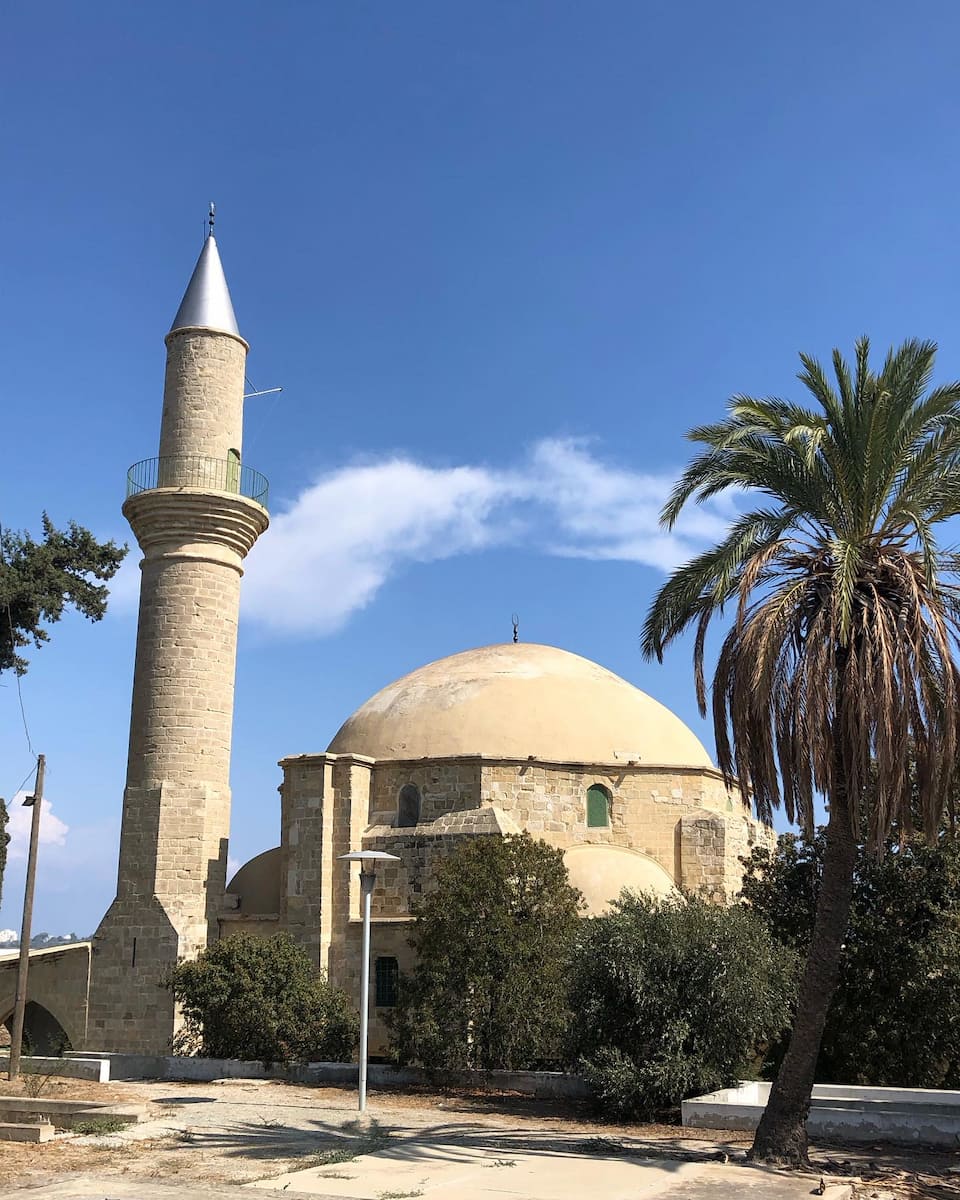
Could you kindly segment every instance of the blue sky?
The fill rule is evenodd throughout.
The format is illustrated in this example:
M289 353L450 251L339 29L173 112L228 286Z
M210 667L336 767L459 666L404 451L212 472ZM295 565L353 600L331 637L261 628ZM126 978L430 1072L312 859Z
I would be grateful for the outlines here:
M240 644L234 754L232 857L239 862L278 841L277 758L324 748L342 720L372 692L424 661L510 636L510 613L519 612L523 639L557 644L603 663L667 703L713 744L696 714L686 647L660 667L641 661L637 633L664 569L722 528L723 510L700 513L669 543L656 532L656 509L688 453L684 430L719 413L731 392L794 394L797 350L825 356L867 331L879 348L916 334L940 342L939 377L960 377L955 270L958 114L955 56L960 16L955 4L831 3L426 3L60 3L4 7L0 352L4 423L0 521L37 531L42 510L128 541L120 508L127 465L156 454L166 332L200 248L207 201L218 202L218 238L255 385L285 391L248 404L244 459L270 477L275 526L250 557ZM90 933L113 894L135 632L136 567L132 554L111 613L99 626L65 618L22 682L32 745L48 755L48 816L33 929ZM9 797L31 767L14 684L0 680L0 793ZM17 836L4 890L0 927L19 927L23 839Z

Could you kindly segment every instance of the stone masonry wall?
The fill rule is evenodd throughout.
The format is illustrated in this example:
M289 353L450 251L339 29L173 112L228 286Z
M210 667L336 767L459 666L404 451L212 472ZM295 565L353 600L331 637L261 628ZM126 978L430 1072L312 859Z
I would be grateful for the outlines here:
M467 758L378 763L339 755L311 755L283 760L283 898L280 924L316 953L334 983L359 996L361 907L357 868L337 858L349 849L386 850L399 860L380 864L372 900L371 972L378 956L393 955L403 972L415 968L408 942L410 901L435 885L437 865L466 837L502 836L525 829L562 849L591 844L638 850L661 864L676 882L721 902L734 899L742 873L737 858L758 840L769 842L773 836L726 790L718 773L698 768L615 767ZM603 784L612 795L610 828L586 827L586 793L591 784ZM421 794L420 822L414 827L397 827L400 789L414 783ZM387 1033L371 982L371 1053L385 1050Z
M171 485L197 481L160 478L160 486L129 496L123 508L144 553L117 895L94 936L87 1038L90 1049L166 1053L180 1021L163 980L179 959L192 957L218 935L218 917L223 906L230 813L229 777L240 582L243 558L269 522L265 510L249 499L225 492L219 480L209 490ZM245 343L232 335L192 330L168 336L168 360L161 434L160 455L197 455L225 459L229 448L240 450Z
M718 772L695 768L621 767L493 760L473 758L377 763L372 774L371 826L364 837L364 846L399 854L401 861L382 870L372 905L376 917L395 918L408 912L409 898L430 887L434 857L449 852L457 836L511 833L524 829L563 850L579 845L608 845L638 851L657 861L678 884L728 901L736 895L742 871L738 860L756 842L773 837L725 787ZM587 789L594 784L605 786L611 795L611 816L608 828L588 828L586 817ZM411 782L421 791L421 820L415 830L395 827L400 789ZM697 819L684 836L684 819L693 816Z
M221 547L221 555L233 563L180 555L175 545L144 561L131 720L127 786L124 794L117 898L95 934L89 1036L96 1049L165 1051L178 1023L169 995L159 985L177 959L195 956L216 933L225 885L231 798L229 776L241 556ZM198 531L188 533L193 545Z
M232 914L221 913L218 920L218 939L224 939L236 934L242 933L264 938L269 938L277 934L281 926L278 914L258 916L254 915Z
M385 1019L390 1009L377 1007L375 982L376 960L380 957L396 957L400 971L404 973L414 972L416 965L415 953L408 943L412 923L408 920L384 919L371 920L369 1034L369 1053L374 1056L385 1055L388 1049L389 1033ZM342 964L335 981L352 997L360 997L360 978L362 921L355 917L344 927L344 948Z
M371 761L352 756L322 755L302 755L282 760L284 779L281 788L281 900L280 927L288 931L318 965L335 979L342 954L344 927L352 912L359 912L358 868L338 857L360 847L370 805L370 783Z
M225 461L231 448L241 454L244 371L247 347L241 338L212 330L188 329L168 334L164 399L159 454L161 458L196 456ZM162 481L165 486L191 482L190 478L178 479L167 477Z
M640 766L618 768L539 763L483 764L483 799L496 805L519 826L562 849L581 844L613 845L640 851L659 863L679 885L731 898L737 892L742 872L737 857L755 841L769 837L765 826L754 820L737 796L728 792L718 772L695 768ZM612 799L609 828L588 828L586 821L587 789L594 784L606 787ZM683 817L700 809L716 814L715 827L725 831L722 838L682 839L681 832Z
M281 892L280 925L304 948L315 963L321 964L321 909L325 893L323 883L329 888L329 868L324 866L324 800L330 795L333 765L305 756L283 760L281 764L284 773L281 788Z
M421 795L421 822L430 822L452 811L461 811L478 808L481 800L481 759L463 759L420 760L398 763L378 763L372 777L370 824L389 824L396 819L400 791L407 784L417 785Z
M55 949L31 952L28 977L27 1002L40 1005L53 1016L65 1032L73 1049L83 1047L86 1036L88 993L91 947L88 941ZM0 962L0 1026L11 1021L15 1002L18 958L11 957ZM29 1041L31 1032L28 1024L25 1030Z
M702 811L686 814L681 818L679 830L680 857L683 865L683 886L713 900L725 901L731 882L727 866L726 841L727 823L719 814Z
M346 937L349 920L361 914L361 895L358 863L342 860L340 856L359 849L368 849L362 834L368 823L372 764L371 760L348 756L337 756L333 768L333 820L329 890L324 895L330 899L325 902L325 943L327 950L325 966L331 980L335 982L342 978L347 954Z
M128 786L148 786L162 780L228 782L229 773L241 569L239 555L231 555L232 561L212 561L208 558L181 557L177 548L143 562L128 764Z

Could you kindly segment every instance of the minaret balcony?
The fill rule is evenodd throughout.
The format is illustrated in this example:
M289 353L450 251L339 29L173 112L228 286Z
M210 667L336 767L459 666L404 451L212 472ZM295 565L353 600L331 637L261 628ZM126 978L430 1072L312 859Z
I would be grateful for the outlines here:
M143 460L133 465L127 473L127 497L151 490L170 488L194 488L243 496L252 500L266 509L268 505L269 485L264 475L240 462L239 458L218 459L195 455L167 456Z

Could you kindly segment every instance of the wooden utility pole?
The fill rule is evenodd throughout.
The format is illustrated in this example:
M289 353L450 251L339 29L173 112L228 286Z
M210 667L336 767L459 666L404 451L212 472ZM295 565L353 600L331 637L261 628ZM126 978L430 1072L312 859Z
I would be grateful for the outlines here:
M32 806L32 815L20 941L15 1003L9 1060L8 1079L13 1080L19 1076L26 1000L33 903L45 767L45 755L39 754L37 760L36 781L33 795L25 798L24 806Z

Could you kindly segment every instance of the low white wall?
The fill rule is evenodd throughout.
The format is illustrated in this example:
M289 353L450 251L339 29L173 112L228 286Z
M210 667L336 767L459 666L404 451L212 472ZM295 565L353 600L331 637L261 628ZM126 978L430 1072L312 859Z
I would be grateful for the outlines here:
M95 1058L70 1052L68 1056L58 1057L22 1056L20 1062L20 1069L22 1074L36 1074L81 1079L96 1082L108 1082L110 1077L110 1062L102 1057ZM0 1072L7 1074L9 1063L9 1056L0 1056Z
M314 1063L287 1066L250 1061L179 1056L161 1056L109 1053L101 1055L86 1050L83 1059L95 1058L108 1063L110 1079L182 1079L205 1081L227 1078L277 1079L298 1083L356 1085L358 1075L358 1064ZM584 1098L590 1094L587 1085L577 1076L551 1072L462 1072L449 1081L456 1086L516 1092L540 1098ZM398 1068L385 1064L369 1064L368 1081L371 1087L400 1087L429 1083L426 1072L412 1068ZM75 1052L68 1052L68 1057L73 1060Z
M811 1137L858 1143L884 1141L901 1144L956 1147L960 1141L960 1092L928 1089L878 1088L837 1085L816 1085L813 1092L806 1128ZM702 1128L752 1130L756 1128L769 1095L770 1083L744 1082L737 1087L725 1089L682 1102L682 1123L686 1126Z

